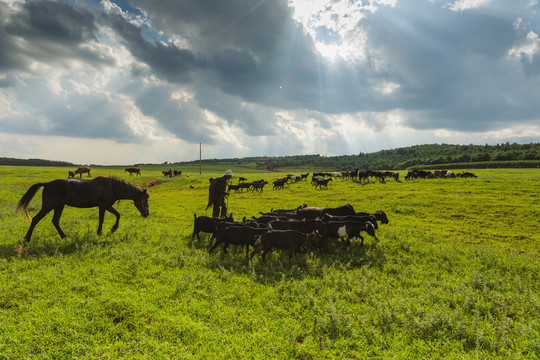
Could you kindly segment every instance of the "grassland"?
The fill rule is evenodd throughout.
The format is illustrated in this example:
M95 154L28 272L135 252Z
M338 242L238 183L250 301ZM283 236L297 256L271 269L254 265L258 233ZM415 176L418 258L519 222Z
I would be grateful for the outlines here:
M224 256L220 250L208 255L208 239L192 239L193 214L210 215L205 209L209 176L219 176L225 169L205 166L201 176L196 165L183 169L182 177L164 178L160 172L168 166L142 167L142 177L129 176L119 167L94 168L93 175L115 175L142 186L153 178L160 182L150 189L150 217L142 218L130 201L122 201L115 206L122 215L117 233L108 233L115 217L106 214L103 236L97 236L97 209L66 209L60 222L68 237L61 240L47 216L36 228L27 253L15 253L12 248L21 242L30 223L12 213L18 200L32 183L65 177L68 169L39 167L0 167L0 359L45 358L313 359L350 358L538 359L540 355L540 263L539 259L540 171L536 169L475 170L479 179L440 179L361 184L351 181L332 181L328 190L316 190L307 182L292 184L277 192L268 187L261 193L231 194L228 204L236 219L277 208L291 208L306 203L311 206L337 206L349 202L358 211L385 210L391 222L377 229L378 242L367 236L364 247L356 246L349 253L338 243L324 253L310 253L289 261L286 254L274 253L265 264L257 257L248 262L241 251ZM264 173L247 165L231 168L236 176L272 180L283 173ZM40 209L40 191L30 206L31 215ZM284 169L294 173L311 171L306 169Z

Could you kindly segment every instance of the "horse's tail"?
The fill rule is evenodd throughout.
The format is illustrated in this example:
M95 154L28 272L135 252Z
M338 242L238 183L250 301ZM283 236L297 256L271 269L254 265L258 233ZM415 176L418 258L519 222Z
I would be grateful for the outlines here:
M25 216L28 220L32 220L28 213L28 207L30 202L40 187L46 185L46 183L37 183L33 185L28 189L28 190L22 197L18 203L15 209L15 213L17 214L18 212L22 210Z

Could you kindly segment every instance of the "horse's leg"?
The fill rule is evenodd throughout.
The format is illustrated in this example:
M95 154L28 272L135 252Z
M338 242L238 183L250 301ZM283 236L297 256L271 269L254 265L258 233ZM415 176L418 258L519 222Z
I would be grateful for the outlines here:
M105 207L101 206L99 206L99 213L98 228L97 233L98 235L102 235L102 227L104 219L105 211Z
M116 221L112 228L111 227L111 232L112 232L116 231L119 226L120 213L115 209L114 209L112 205L105 209L116 216Z
M31 224L24 238L24 242L25 244L30 241L33 231L38 222L49 213L52 209L43 206L39 213L34 216L32 220Z
M55 208L54 209L54 215L52 221L53 224L57 230L57 231L61 237L61 238L65 238L66 236L65 234L60 227L59 222L64 206L65 205L60 205Z

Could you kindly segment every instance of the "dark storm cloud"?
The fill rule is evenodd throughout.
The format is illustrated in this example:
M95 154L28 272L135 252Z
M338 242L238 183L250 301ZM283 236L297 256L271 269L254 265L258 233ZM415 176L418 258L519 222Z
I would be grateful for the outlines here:
M215 86L225 93L239 96L245 100L269 106L275 106L295 109L318 104L318 95L311 92L317 85L318 68L321 64L314 52L313 42L304 33L301 27L293 21L287 1L258 1L237 0L229 2L201 1L158 1L152 2L136 1L132 3L152 15L152 23L156 30L185 39L192 51L198 54L199 60L208 59L207 63L203 61L207 75L203 78L209 81L208 86ZM288 85L289 93L280 92L280 86L284 85L284 78L291 73L294 81Z
M70 59L80 59L93 66L98 67L105 65L110 66L114 64L114 60L110 57L91 47L81 46L93 41L97 41L97 28L94 15L87 9L80 7L75 7L67 1L58 1L38 0L23 3L20 8L9 9L7 4L0 2L0 49L0 72L17 70L28 71L30 63L34 60L43 62L63 64Z
M148 65L159 76L171 82L179 83L190 82L192 79L192 71L205 67L205 60L199 57L194 53L188 50L181 49L174 45L164 45L156 41L152 43L148 41L143 37L141 29L137 26L132 24L120 15L110 14L101 18L102 22L110 27L119 35L124 39L124 43L133 56Z

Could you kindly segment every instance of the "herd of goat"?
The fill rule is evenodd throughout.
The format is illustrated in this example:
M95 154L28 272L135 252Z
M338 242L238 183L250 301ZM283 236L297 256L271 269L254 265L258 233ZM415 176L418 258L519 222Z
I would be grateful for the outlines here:
M195 215L193 235L200 239L199 234L201 232L213 234L210 239L214 242L209 251L210 253L221 244L225 254L229 245L246 246L246 258L249 254L249 248L253 248L249 258L262 251L262 257L264 261L266 256L273 249L285 250L289 252L289 261L294 254L305 252L308 249L326 249L331 239L345 240L348 251L351 239L360 239L362 247L364 239L360 233L364 232L378 240L374 232L378 227L377 223L388 224L388 218L384 211L379 210L374 213L356 212L352 205L348 204L334 208L328 207L309 207L305 204L295 209L287 209L273 210L248 219L244 217L241 222L235 222L232 215L222 218Z
M396 181L399 181L399 172L366 170L365 171L355 170L354 171L338 172L323 172L313 173L311 179L311 184L320 189L328 187L328 183L334 179L338 178L343 180L350 179L359 181L361 183L373 181L383 182L388 178L392 178ZM477 176L469 172L457 173L447 170L437 170L433 171L417 170L409 170L405 176L405 180L415 179L420 178L424 179L441 178L465 178L472 177L476 178ZM257 191L255 192L263 191L264 186L269 183L263 179L249 182L243 177L239 177L238 184L230 184L228 190L236 192L241 192L244 190ZM273 181L273 190L278 190L283 189L286 184L297 182L308 179L309 173L298 175L289 174L282 178L279 178Z

